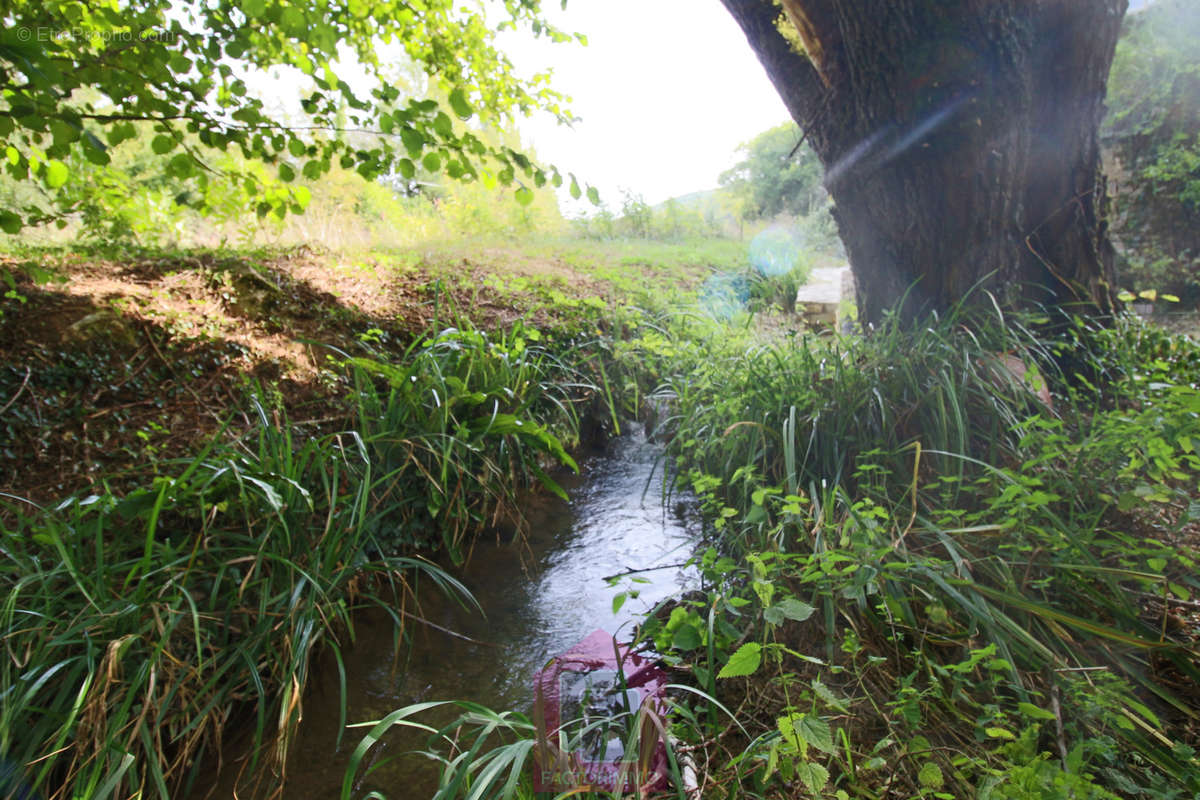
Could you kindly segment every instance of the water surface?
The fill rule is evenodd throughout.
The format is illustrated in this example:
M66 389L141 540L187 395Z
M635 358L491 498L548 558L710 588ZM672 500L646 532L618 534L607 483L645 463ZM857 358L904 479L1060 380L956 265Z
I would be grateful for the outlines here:
M378 719L398 707L430 700L468 699L498 710L513 709L528 713L532 700L532 677L551 657L566 650L597 628L628 637L637 616L692 582L692 576L674 565L687 560L695 541L685 518L662 502L661 448L637 434L615 439L603 454L583 461L580 475L563 478L572 501L544 500L527 510L531 524L524 544L480 543L459 577L486 611L486 617L425 591L418 613L429 621L476 641L468 642L416 623L410 626L414 647L395 649L391 623L371 616L357 626L357 643L345 657L349 722ZM284 799L338 798L344 765L362 732L350 730L337 745L339 723L337 670L325 664L306 699L301 734L293 752ZM392 798L428 798L434 791L436 771L420 756L408 756L385 764L356 787L357 798L374 789ZM389 739L373 753L376 762L424 746L424 736ZM615 593L632 589L639 592L614 615L612 608ZM622 572L669 566L621 578L614 588L604 578Z

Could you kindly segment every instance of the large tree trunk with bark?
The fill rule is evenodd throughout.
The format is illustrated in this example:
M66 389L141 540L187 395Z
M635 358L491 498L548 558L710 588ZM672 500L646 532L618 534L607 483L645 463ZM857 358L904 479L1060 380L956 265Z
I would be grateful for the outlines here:
M825 183L835 202L835 216L856 277L861 320L875 324L889 308L911 321L965 299L990 303L989 292L1005 308L1075 307L1087 314L1108 314L1114 307L1113 255L1105 219L1105 182L1101 171L1098 133L1109 70L1127 0L782 0L722 0L744 31L792 115L825 165Z

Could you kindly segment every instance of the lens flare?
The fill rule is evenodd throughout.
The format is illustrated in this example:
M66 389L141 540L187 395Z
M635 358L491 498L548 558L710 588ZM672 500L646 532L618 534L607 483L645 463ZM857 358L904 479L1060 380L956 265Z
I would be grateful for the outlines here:
M758 234L752 241L749 248L749 260L752 267L761 275L769 277L783 275L796 267L803 250L803 237L798 231L780 226L774 226Z
M716 274L709 278L701 288L699 295L699 303L702 310L716 320L728 320L745 310L750 298L750 286L745 276L733 274Z

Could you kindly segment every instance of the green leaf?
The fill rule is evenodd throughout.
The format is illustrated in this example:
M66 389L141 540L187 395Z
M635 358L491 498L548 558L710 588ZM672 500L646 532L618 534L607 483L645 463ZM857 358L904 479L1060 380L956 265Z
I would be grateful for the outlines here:
M819 764L805 761L796 764L796 777L804 784L811 794L820 796L829 778L829 772L825 767Z
M444 113L439 112L435 118L433 123L434 131L443 139L449 139L453 137L453 124L449 116Z
M304 177L309 180L315 180L319 179L323 172L323 163L319 160L315 159L306 162L302 170Z
M762 657L760 644L751 642L744 644L733 654L719 672L717 676L718 679L747 676L756 672L760 666Z
M172 158L168 163L168 173L180 178L185 178L189 177L193 174L195 165L191 156L187 153L179 153Z
M678 628L675 633L672 640L672 648L683 651L690 651L700 647L703 642L700 633L692 623L685 623Z
M612 602L612 612L614 615L618 614L621 609L628 598L628 593L624 592L621 592L614 595Z
M790 620L801 622L805 621L811 617L815 611L814 607L795 598L789 598L779 602L773 607L780 612L780 614Z
M1018 709L1022 714L1031 719L1046 720L1055 720L1054 714L1050 711L1026 702L1018 702Z
M292 193L296 204L302 212L307 207L311 199L311 192L306 186L297 186L292 189Z
M752 582L752 587L759 599L761 604L765 608L771 606L776 588L772 582L764 580L756 580ZM724 509L727 511L733 511L736 513L733 509Z
M532 204L534 200L534 192L526 187L521 187L516 190L515 195L516 199L521 206L528 206Z
M431 152L426 154L422 160L422 164L425 169L430 172L438 172L441 168L441 160L438 154L433 152Z
M814 678L811 683L811 687L814 693L829 706L843 713L849 713L848 700L837 695L817 678Z
M601 202L599 192L595 187L589 187L587 191L587 196L589 200L593 205L597 206L601 205Z
M240 4L240 8L249 19L261 18L265 15L267 8L266 0L244 0Z
M425 141L425 137L418 131L411 127L406 127L401 130L400 134L402 142L410 157L415 159L419 157L424 147Z
M572 176L571 184L569 190L570 195L573 199L578 200L582 197L582 191L577 181Z
M921 786L930 789L940 789L944 784L944 777L941 769L936 763L930 762L926 762L920 769L918 775L918 780Z
M154 153L161 155L166 153L173 149L177 143L174 137L168 136L164 134L159 134L152 139L151 144L151 148Z
M461 119L466 120L473 116L474 110L468 100L464 91L460 88L453 89L448 97L451 108Z
M288 183L292 182L296 176L294 168L286 162L282 162L279 164L278 173L280 178L283 182Z
M23 221L19 216L8 211L0 211L0 229L9 234L15 234L19 233L23 226Z
M112 161L106 150L102 142L90 133L86 133L83 139L83 145L82 150L85 157L89 162L101 166L105 166Z
M55 145L60 146L65 146L79 139L80 133L79 128L68 123L60 119L56 119L50 121L50 129Z
M397 164L397 168L404 179L409 180L414 179L416 172L416 168L414 163L409 159L406 158L398 160Z
M45 181L48 187L52 189L58 188L65 184L70 174L69 170L65 164L56 159L47 162L45 169Z
M808 746L828 754L833 754L835 750L831 726L824 719L814 714L807 714L799 713L777 719L777 728L784 739L794 743L801 741Z
M307 21L304 13L298 6L289 6L284 8L280 18L280 27L288 34L292 36L301 37L307 32Z

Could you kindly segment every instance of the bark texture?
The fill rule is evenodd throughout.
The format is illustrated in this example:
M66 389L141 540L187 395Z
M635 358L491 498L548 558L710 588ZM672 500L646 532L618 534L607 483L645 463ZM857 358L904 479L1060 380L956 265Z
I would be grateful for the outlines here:
M986 289L1005 307L1074 306L1091 315L1113 310L1113 255L1105 220L1105 182L1101 170L1098 135L1108 74L1127 0L781 0L721 0L744 31L789 110L823 162L839 228L856 278L861 319L876 323L889 308L912 320L968 297L987 303ZM799 31L804 53L790 44L777 27L782 14Z

